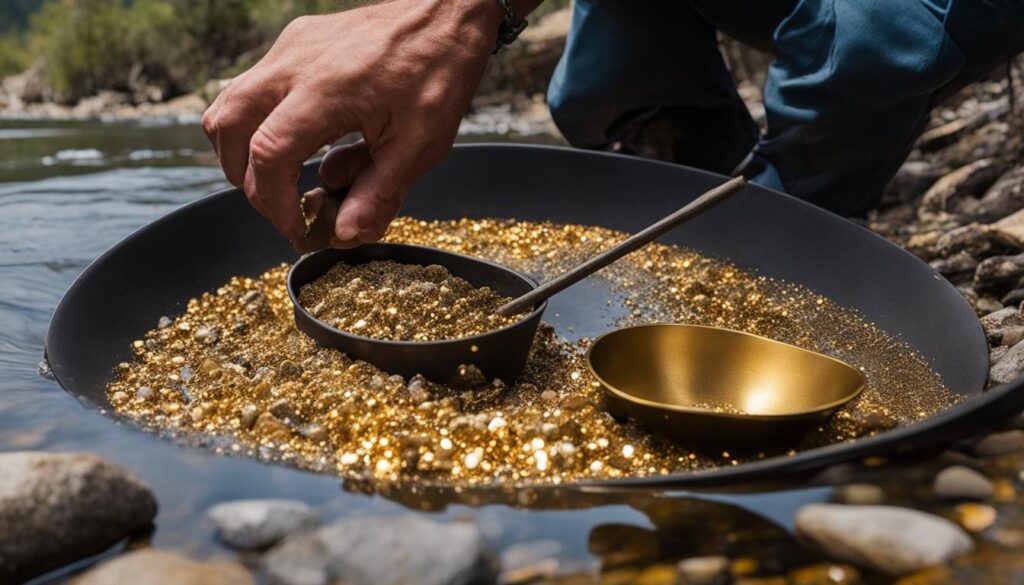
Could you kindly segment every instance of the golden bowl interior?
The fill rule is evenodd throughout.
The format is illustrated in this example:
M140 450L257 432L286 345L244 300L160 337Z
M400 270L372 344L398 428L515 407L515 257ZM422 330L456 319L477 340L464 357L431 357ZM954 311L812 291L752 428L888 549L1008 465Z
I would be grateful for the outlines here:
M867 382L861 371L837 359L756 335L724 329L690 325L660 324L625 328L606 333L593 342L587 356L589 367L607 390L628 401L669 411L714 414L723 416L776 417L796 417L813 415L838 407L856 397Z

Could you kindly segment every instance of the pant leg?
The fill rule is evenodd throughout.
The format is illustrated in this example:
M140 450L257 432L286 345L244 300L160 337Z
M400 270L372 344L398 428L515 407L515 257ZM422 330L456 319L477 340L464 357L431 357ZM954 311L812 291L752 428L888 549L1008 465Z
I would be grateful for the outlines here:
M717 46L715 29L684 1L636 0L576 0L568 43L553 77L547 98L556 124L572 145L585 148L600 148L625 138L645 125L668 126L675 161L727 173L745 158L757 141L758 130L738 94Z
M992 68L1024 39L1024 4L1015 0L803 0L775 31L777 57L770 69L764 97L769 128L756 153L771 163L788 192L843 215L864 212L878 201L884 187L904 161L925 126L929 112L944 88L957 83L968 72ZM948 31L964 31L960 17L971 24L961 38L974 40L974 44L956 42Z

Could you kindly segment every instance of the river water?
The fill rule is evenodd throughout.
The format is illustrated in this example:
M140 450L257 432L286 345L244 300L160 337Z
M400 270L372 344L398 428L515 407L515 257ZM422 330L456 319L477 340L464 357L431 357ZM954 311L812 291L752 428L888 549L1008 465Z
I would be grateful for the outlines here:
M815 489L759 495L705 496L715 501L698 501L682 493L514 493L484 498L491 503L479 505L449 504L428 498L392 498L359 494L343 488L339 479L183 448L121 425L83 407L38 373L48 321L63 292L90 261L127 234L181 205L226 185L204 136L196 124L0 121L0 450L87 451L97 453L133 471L154 489L161 508L150 540L156 546L202 557L231 555L216 543L202 515L214 503L240 498L298 498L317 507L326 518L410 513L411 509L429 508L434 519L473 518L496 550L531 550L535 556L556 558L561 573L612 567L626 558L645 563L669 562L697 554L753 555L769 573L814 560L787 534L793 510L801 502L825 498L827 490Z

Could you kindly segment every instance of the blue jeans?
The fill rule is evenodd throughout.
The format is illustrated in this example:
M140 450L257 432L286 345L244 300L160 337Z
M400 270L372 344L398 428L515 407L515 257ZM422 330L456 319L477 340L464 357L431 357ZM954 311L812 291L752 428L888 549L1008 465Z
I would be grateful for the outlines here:
M549 102L555 122L573 146L603 148L651 119L668 119L673 126L675 161L724 173L731 172L752 154L764 169L756 180L841 214L858 214L874 205L924 129L930 109L962 87L985 75L1024 49L1024 0L576 0L568 44L549 87ZM716 43L716 30L774 54L764 93L768 130L763 137L740 99Z

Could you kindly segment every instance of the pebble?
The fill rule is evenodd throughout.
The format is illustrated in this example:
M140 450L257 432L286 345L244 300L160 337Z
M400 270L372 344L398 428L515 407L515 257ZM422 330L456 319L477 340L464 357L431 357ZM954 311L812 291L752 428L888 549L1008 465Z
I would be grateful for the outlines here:
M494 556L477 528L473 524L455 523L442 524L416 516L374 517L345 520L308 532L289 536L265 555L264 563L270 582L279 585L324 585L343 582L349 585L470 585L478 583L492 583L497 577L497 568Z
M145 400L149 398L153 395L153 391L150 387L146 386L140 386L136 391L136 398L140 400Z
M200 374L206 377L212 376L219 372L222 369L219 363L215 360L211 358L206 358L200 365L198 369Z
M1003 335L1008 328L1012 326L1024 325L1019 310L1014 307L1008 307L986 314L980 321L990 342L997 344L1001 341Z
M257 405L250 403L242 405L239 411L239 417L242 428L247 429L252 428L260 414L261 411Z
M686 558L678 563L677 569L684 583L688 585L709 585L716 582L720 576L725 574L730 565L730 561L726 556L715 555Z
M1024 253L1010 256L994 256L981 261L976 269L973 286L979 294L991 293L1002 294L1010 290L1024 275Z
M990 370L989 375L990 382L994 384L1003 384L1011 382L1024 374L1024 342L1016 344L1008 350Z
M934 260L929 263L932 267L948 278L952 279L958 276L974 272L978 265L978 261L967 252L959 252L948 257L939 258Z
M326 431L322 425L315 423L311 423L300 428L300 434L305 437L315 441L320 441L326 438L327 434Z
M992 506L971 502L958 505L955 510L956 518L959 524L972 533L976 533L984 531L993 525L997 518L997 512Z
M293 380L301 377L303 373L303 369L301 365L291 360L285 360L281 362L278 371L278 378L282 380Z
M231 548L242 550L258 550L272 546L291 534L313 528L319 524L319 519L316 514L308 505L299 501L279 499L264 499L262 500L239 500L219 504L209 509L207 517L215 527L218 538Z
M861 583L861 575L857 569L848 565L820 564L800 568L788 573L788 585L847 585Z
M990 368L1000 361L1008 352L1010 348L1003 346L999 346L990 349L989 357L990 361Z
M1001 249L1000 243L991 232L988 226L976 223L972 223L951 230L936 238L934 247L936 252L943 257L947 257L960 253L966 253L971 257L976 258L990 256Z
M1011 326L1004 333L1001 341L1002 345L1011 347L1016 345L1023 341L1024 341L1024 326Z
M675 566L668 564L656 564L644 567L631 583L633 585L677 585L679 576Z
M194 337L198 340L213 343L217 341L218 336L216 331L214 328L206 327L200 327L195 331Z
M413 404L422 404L429 400L430 395L426 387L425 379L420 375L416 375L408 381L407 389L409 397Z
M554 391L549 389L550 390L544 390L541 394L541 399L545 401L551 403L557 401L558 397L558 393Z
M1006 454L1024 450L1024 430L1010 430L989 435L974 445L974 451L977 455L984 456L992 456Z
M161 316L158 321L158 329L165 329L169 327L173 324L173 320L166 316Z
M983 195L971 211L972 216L982 221L994 221L1008 216L1024 207L1024 166L1018 166L1001 175L997 181Z
M252 428L260 436L275 442L287 442L291 437L291 429L272 414L268 412L263 412L258 415Z
M864 483L859 483L840 486L836 488L835 495L836 501L848 504L859 505L875 505L884 503L886 499L886 495L883 489L877 485Z
M80 453L9 452L0 455L0 582L18 582L78 559L95 554L150 525L156 513L156 500L149 488L127 471L95 455Z
M1005 166L999 161L991 159L981 159L968 164L942 177L929 188L922 197L918 210L920 218L927 219L931 215L943 212L962 213L968 210L971 203L999 178Z
M933 483L933 490L938 497L946 499L961 499L984 500L992 497L994 491L992 482L978 471L965 466L956 465L944 469L937 474Z
M123 554L103 563L72 579L69 585L252 585L254 581L251 575L241 564L231 561L219 561L199 562L168 552L152 549L140 549Z
M940 517L915 510L888 506L853 506L830 504L810 504L801 508L796 515L795 524L797 535L816 545L832 558L895 575L902 575L933 565L943 563L973 550L974 546L970 536L955 524Z

